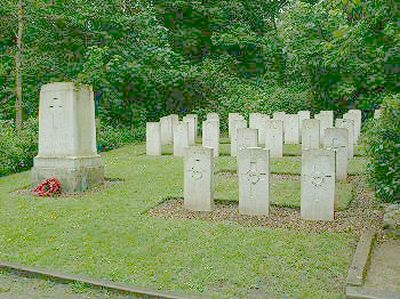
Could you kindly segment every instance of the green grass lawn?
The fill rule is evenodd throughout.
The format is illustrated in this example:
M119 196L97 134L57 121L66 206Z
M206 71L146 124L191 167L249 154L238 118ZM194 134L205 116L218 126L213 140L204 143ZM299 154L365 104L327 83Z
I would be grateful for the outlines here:
M29 185L30 181L28 172L0 178L0 260L13 261L23 264L55 269L60 271L128 283L136 286L217 298L274 297L330 298L342 296L344 282L355 248L355 237L349 234L323 233L310 233L276 229L244 227L233 223L213 223L197 220L164 219L146 216L146 211L169 197L183 197L183 159L171 156L149 157L144 155L145 148L143 144L124 147L103 155L107 178L120 179L124 182L104 188L102 192L90 192L78 197L39 198L12 192ZM274 204L289 205L298 205L292 194L297 194L298 188L289 181L273 187L286 192ZM289 157L273 162L273 171L285 168L286 172L298 172L298 157ZM236 164L234 158L225 156L217 159L217 171L234 168ZM281 162L286 166L277 166ZM228 187L226 194L232 191Z

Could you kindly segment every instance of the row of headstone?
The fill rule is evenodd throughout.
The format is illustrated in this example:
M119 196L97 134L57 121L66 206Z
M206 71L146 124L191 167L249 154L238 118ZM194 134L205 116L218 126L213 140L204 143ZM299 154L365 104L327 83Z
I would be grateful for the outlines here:
M301 218L312 220L334 220L334 207L336 176L335 158L338 153L332 150L318 149L305 150L302 157L301 188ZM238 155L239 207L239 213L247 215L269 215L270 205L270 151L259 147L249 147L239 150ZM184 207L189 210L200 211L211 211L214 207L214 194L215 186L213 149L199 146L194 146L186 149L184 175Z
M250 113L250 127L247 127L247 122L243 116L237 113L229 113L230 156L235 157L239 149L264 145L265 148L270 150L271 157L276 158L283 157L283 144L297 144L301 141L303 150L312 149L317 149L324 146L325 130L333 127L333 111L322 111L310 120L310 111L301 111L296 114L287 114L283 112L275 112L271 120L268 115L257 113ZM161 118L159 126L155 123L148 123L147 150L148 155L161 155L163 144L173 144L174 156L183 156L185 147L196 144L198 121L197 115L189 114L180 121L177 115L172 115ZM219 156L220 122L218 114L210 112L203 124L202 142L204 146L213 148L215 157ZM359 132L356 122L361 126L361 115L358 110L351 110L341 119L336 119L336 128L344 128L349 130L349 137L348 155L351 159L354 154L354 148L352 144L356 144L355 137Z

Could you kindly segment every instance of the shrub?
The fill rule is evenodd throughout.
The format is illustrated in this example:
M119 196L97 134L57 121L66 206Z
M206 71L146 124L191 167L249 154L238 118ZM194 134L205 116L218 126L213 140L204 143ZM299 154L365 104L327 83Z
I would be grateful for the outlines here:
M367 128L365 141L366 145L366 152L369 158L369 166L368 166L370 182L375 188L377 198L385 202L400 202L400 94L392 96L387 96L384 100L382 106L383 111L380 119L376 120L370 120Z
M30 118L25 123L18 135L13 121L6 121L0 122L0 177L10 173L17 172L29 169L33 164L33 158L36 154L38 149L38 123L36 119Z
M126 144L138 142L145 140L145 128L140 127L135 129L130 129L123 127L116 128L110 125L104 125L106 126L101 126L97 133L97 143L98 151L102 152L103 151L108 151L119 147Z

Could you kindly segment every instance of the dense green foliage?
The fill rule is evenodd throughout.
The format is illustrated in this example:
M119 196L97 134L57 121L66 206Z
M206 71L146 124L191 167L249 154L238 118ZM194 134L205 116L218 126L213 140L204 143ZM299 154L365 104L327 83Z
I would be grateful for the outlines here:
M277 101L282 94L284 99L301 98L300 107L305 105L311 109L346 109L350 106L369 110L379 104L385 92L398 89L398 73L395 64L399 54L399 29L395 22L396 12L391 1L295 1L277 0L196 1L158 0L153 2L136 0L103 1L97 0L42 1L24 0L23 77L24 112L29 115L37 115L38 92L42 84L53 81L75 80L94 84L98 114L108 122L129 126L142 126L147 118L151 120L170 112L182 113L195 109L215 110L223 100L225 109L233 109L244 106L236 103L245 102L249 109L260 107L264 110L282 109L287 105L269 105L270 101ZM17 24L17 1L5 0L0 8L0 49L2 57L0 64L0 119L14 118L14 76L15 35Z
M367 153L370 160L369 168L371 177L371 181L375 187L377 197L386 202L400 202L400 95L390 96L384 99L382 116L377 120L371 120L367 132L365 140Z

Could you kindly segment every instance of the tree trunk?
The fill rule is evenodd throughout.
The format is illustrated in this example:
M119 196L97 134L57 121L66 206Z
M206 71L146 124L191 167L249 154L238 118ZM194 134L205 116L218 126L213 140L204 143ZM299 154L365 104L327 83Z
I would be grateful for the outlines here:
M22 117L23 113L22 102L22 79L21 68L22 60L23 40L22 42L23 36L24 25L23 14L23 0L19 0L18 5L18 22L17 45L17 49L15 57L15 78L16 82L15 86L16 98L15 106L16 116L16 127L19 131L22 127Z

